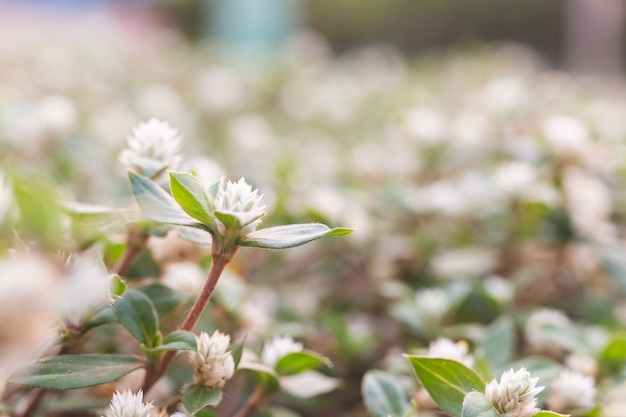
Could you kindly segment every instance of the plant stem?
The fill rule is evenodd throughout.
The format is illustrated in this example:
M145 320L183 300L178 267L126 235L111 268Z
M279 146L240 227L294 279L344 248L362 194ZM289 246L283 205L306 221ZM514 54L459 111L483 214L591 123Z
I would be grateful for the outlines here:
M129 227L126 245L124 252L114 268L115 273L121 276L126 275L132 264L138 255L142 252L149 237L139 225L134 224Z
M254 391L243 405L232 417L245 417L256 410L259 406L260 407L264 399L264 390L260 387L258 385Z
M233 259L239 248L235 247L224 251L214 239L213 243L212 260L212 264L206 281L201 291L180 327L180 330L192 331L202 315L208 304L220 277L227 264ZM158 379L164 374L177 352L175 351L168 351L163 354L160 366L157 372L148 369L144 380L143 389L146 393Z
M31 416L34 411L36 410L47 391L43 389L37 389L34 393L25 409L18 417L27 417Z

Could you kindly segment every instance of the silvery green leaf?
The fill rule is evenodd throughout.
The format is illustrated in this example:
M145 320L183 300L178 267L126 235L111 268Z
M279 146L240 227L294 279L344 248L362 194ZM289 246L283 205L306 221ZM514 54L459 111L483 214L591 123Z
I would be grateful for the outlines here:
M154 182L148 178L129 171L130 180L133 193L144 215L149 219L157 222L198 227L202 227L198 221L190 216L181 209L173 198Z
M327 376L315 371L308 371L302 373L280 377L280 386L282 390L293 396L303 398L308 398L329 392L338 388L341 384L341 380Z
M342 228L331 229L326 225L318 223L312 223L310 224L298 224L272 227L258 230L248 234L240 243L241 246L246 246L273 249L281 249L295 247L307 243L325 236L338 236L350 234L354 229Z

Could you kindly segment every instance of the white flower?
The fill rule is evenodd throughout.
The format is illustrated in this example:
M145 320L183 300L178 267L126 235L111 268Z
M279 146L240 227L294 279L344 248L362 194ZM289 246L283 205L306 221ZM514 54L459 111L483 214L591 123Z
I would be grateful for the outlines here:
M534 166L526 162L520 161L512 161L510 162L503 163L497 167L494 176L495 186L506 195L520 195L537 179L537 172Z
M549 349L554 349L553 341L545 337L546 328L554 327L559 328L565 328L571 325L571 322L565 314L558 310L547 308L543 308L543 309L533 312L526 321L524 328L525 335L529 343L534 347L540 349L546 348Z
M143 403L143 392L140 390L137 394L133 394L130 390L124 390L123 394L118 391L114 394L110 404L110 407L107 411L104 417L149 417L150 411L153 407L151 403Z
M203 332L197 337L198 347L198 352L189 352L189 357L194 367L194 379L197 384L211 388L220 388L224 386L225 382L233 376L235 369L234 360L231 353L227 351L230 341L230 336L223 334L216 330L211 336Z
M468 354L468 343L463 340L456 342L456 343L449 339L440 336L436 341L430 343L427 356L435 358L441 358L454 360L463 364L468 367L472 368L474 364L474 358Z
M278 336L273 338L270 342L265 344L262 353L261 358L264 363L270 367L274 367L279 359L288 354L302 351L303 347L302 343L296 342L289 336L278 337Z
M483 286L486 293L495 300L502 304L508 303L514 299L515 293L515 288L513 284L508 280L496 275L494 275L484 279Z
M551 390L546 402L547 406L552 410L563 413L570 413L577 414L588 410L594 407L596 391L594 378L569 369L563 369L552 382L551 386Z
M565 357L565 365L570 369L584 375L593 377L597 374L598 370L598 364L597 360L593 357L584 353L579 352L575 352Z
M237 182L228 181L221 184L216 196L214 204L215 210L229 213L236 216L239 220L241 228L238 234L241 237L255 230L257 226L261 223L261 219L265 214L265 207L259 203L263 195L258 195L258 190L251 187L242 176ZM226 235L226 227L221 221L217 220L218 229L221 235Z
M428 288L417 292L415 298L417 308L422 312L430 319L434 321L438 321L442 319L444 315L448 312L451 307L451 301L450 299L444 290L437 288Z
M542 132L550 147L554 154L561 157L566 157L581 156L590 149L591 143L587 126L577 118L561 115L552 116L545 120L542 126Z
M151 176L165 169L171 169L176 168L182 159L179 154L182 144L182 140L177 131L168 124L152 117L147 123L141 123L132 129L132 134L127 137L128 147L122 151L119 158L122 163L130 169L146 175Z
M488 399L496 409L504 417L531 417L539 410L536 407L537 399L534 397L546 387L536 387L539 377L531 378L530 374L524 367L515 372L513 368L503 373L499 382L495 379L488 383L485 390L485 394Z
M169 264L165 267L162 282L167 286L178 291L188 294L197 294L200 292L205 276L203 269L195 262L187 261L186 261Z
M0 173L0 227L5 221L8 216L8 214L12 205L13 197L12 187L10 185L6 180L5 175L1 170Z
M404 123L408 131L414 136L428 145L441 142L444 139L446 131L446 124L445 119L442 114L431 109L418 107L407 112L404 117Z

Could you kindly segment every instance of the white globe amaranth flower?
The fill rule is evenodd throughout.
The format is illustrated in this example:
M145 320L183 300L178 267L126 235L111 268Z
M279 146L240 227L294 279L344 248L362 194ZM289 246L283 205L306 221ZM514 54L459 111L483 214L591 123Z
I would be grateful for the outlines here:
M211 336L203 332L197 337L198 347L198 352L189 352L189 357L194 367L194 379L196 384L211 388L222 388L227 380L233 377L235 369L234 359L230 351L227 350L230 342L230 336L222 333L216 330Z
M261 218L265 215L265 207L260 201L263 195L258 195L258 189L253 189L242 176L237 182L229 181L222 181L216 195L214 203L215 210L233 215L239 220L239 226L238 236L242 237L255 230L261 222ZM227 234L227 226L219 220L216 221L219 233L224 236Z
M463 340L456 342L444 337L440 337L435 341L430 343L428 349L427 356L435 358L451 359L461 363L471 369L474 365L474 358L468 353L469 347L468 343Z
M151 403L143 403L143 393L140 389L139 393L134 394L128 389L121 393L118 391L114 394L110 404L110 406L103 417L150 417L150 411L153 407Z
M303 347L302 343L294 341L292 337L288 336L278 336L273 338L270 342L265 344L261 356L262 361L267 365L273 368L275 366L279 359L288 354L302 351Z
M415 296L415 300L417 308L421 312L429 319L436 322L440 321L449 311L452 306L452 302L450 298L444 290L439 288L427 288L417 292Z
M596 394L595 381L593 377L584 375L574 370L568 369L563 369L553 380L551 384L551 390L546 402L549 409L562 413L566 413L577 414L582 413L594 407Z
M154 118L145 123L141 123L133 128L132 134L127 137L127 147L120 153L119 160L129 169L148 176L151 176L166 169L175 169L181 161L183 157L179 154L182 144L182 139L178 134L178 132L167 123Z
M516 371L512 369L504 372L499 381L495 379L488 383L485 389L485 394L487 398L498 412L504 417L530 417L538 412L536 395L546 387L536 387L539 377L532 378L530 373L523 367Z

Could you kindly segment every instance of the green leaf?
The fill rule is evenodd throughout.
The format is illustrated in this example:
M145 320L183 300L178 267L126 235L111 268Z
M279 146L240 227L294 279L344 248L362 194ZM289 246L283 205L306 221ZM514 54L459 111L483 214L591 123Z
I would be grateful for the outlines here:
M197 220L191 217L181 209L173 198L153 181L145 177L129 171L129 173L132 191L145 217L151 220L163 223L182 225L204 228Z
M170 181L170 188L173 197L180 207L190 216L204 224L213 226L215 222L213 215L214 207L213 201L198 178L188 173L169 171Z
M603 349L600 356L601 359L607 361L612 362L616 362L620 363L626 361L626 332L618 332L613 334L610 340Z
M484 394L480 392L474 391L467 394L463 400L461 417L501 417L501 415L494 407Z
M34 388L55 389L68 390L98 385L113 381L133 371L143 367L143 363L134 356L98 354L81 354L79 355L64 355L45 358L35 362L29 374L13 378L11 382Z
M485 336L481 344L485 356L494 368L499 370L510 362L512 358L516 342L514 324L512 319L506 316L502 316L491 324L488 328Z
M155 283L138 287L135 289L143 293L150 298L156 309L158 316L162 318L170 313L180 306L184 302L188 300L189 296L164 285Z
M361 389L363 399L370 413L378 417L403 417L410 407L406 394L402 387L398 382L391 374L377 370L367 371L363 379Z
M119 321L129 332L134 337L141 343L149 348L153 348L157 337L158 327L158 315L153 303L144 293L136 290L128 290L121 299L117 300L114 306L115 312Z
M330 367L332 367L332 362L326 357L321 355L316 352L305 350L297 352L293 352L285 355L278 359L275 366L276 372L281 375L295 374L311 370L323 365Z
M270 367L262 363L253 361L243 360L239 363L238 370L247 370L253 373L259 385L261 385L265 391L269 393L277 390L280 386L278 374Z
M299 374L280 377L280 386L283 391L293 396L301 398L309 398L329 392L337 388L341 385L341 381L339 379L326 376L318 372L312 371L308 371Z
M239 343L235 344L234 345L231 349L231 354L233 358L235 366L235 370L237 370L239 366L239 364L242 358L244 347L246 338L244 335L244 338Z
M163 339L163 344L151 350L155 351L163 351L170 350L181 351L179 350L188 351L192 351L196 352L198 348L197 344L197 340L193 333L187 331L179 330L171 333Z
M93 315L88 318L84 324L83 328L85 332L100 326L109 324L118 323L118 319L112 306L107 305L103 305L98 308Z
M475 372L455 360L406 355L413 367L419 379L434 400L443 410L456 417L461 417L463 398L470 392L474 390L480 391L484 391L485 383Z
M255 231L247 235L239 245L246 246L273 249L281 249L295 247L315 240L327 235L331 236L346 235L352 232L352 229L342 228L331 229L326 225L318 223L313 223L309 224L298 224L279 226L267 228Z
M551 411L543 410L542 410L532 416L535 417L568 417L571 415L567 414L562 414Z
M117 274L114 274L111 279L110 288L110 292L114 295L118 296L122 296L125 291L127 286L125 281Z
M232 211L228 210L216 210L215 215L225 226L228 229L233 227L238 229L242 228L264 216L266 213L263 211L241 212Z
M207 406L214 407L218 406L222 399L223 395L222 391L219 389L206 387L193 384L189 384L184 386L181 392L181 396L182 402L186 410L191 414L195 414Z

